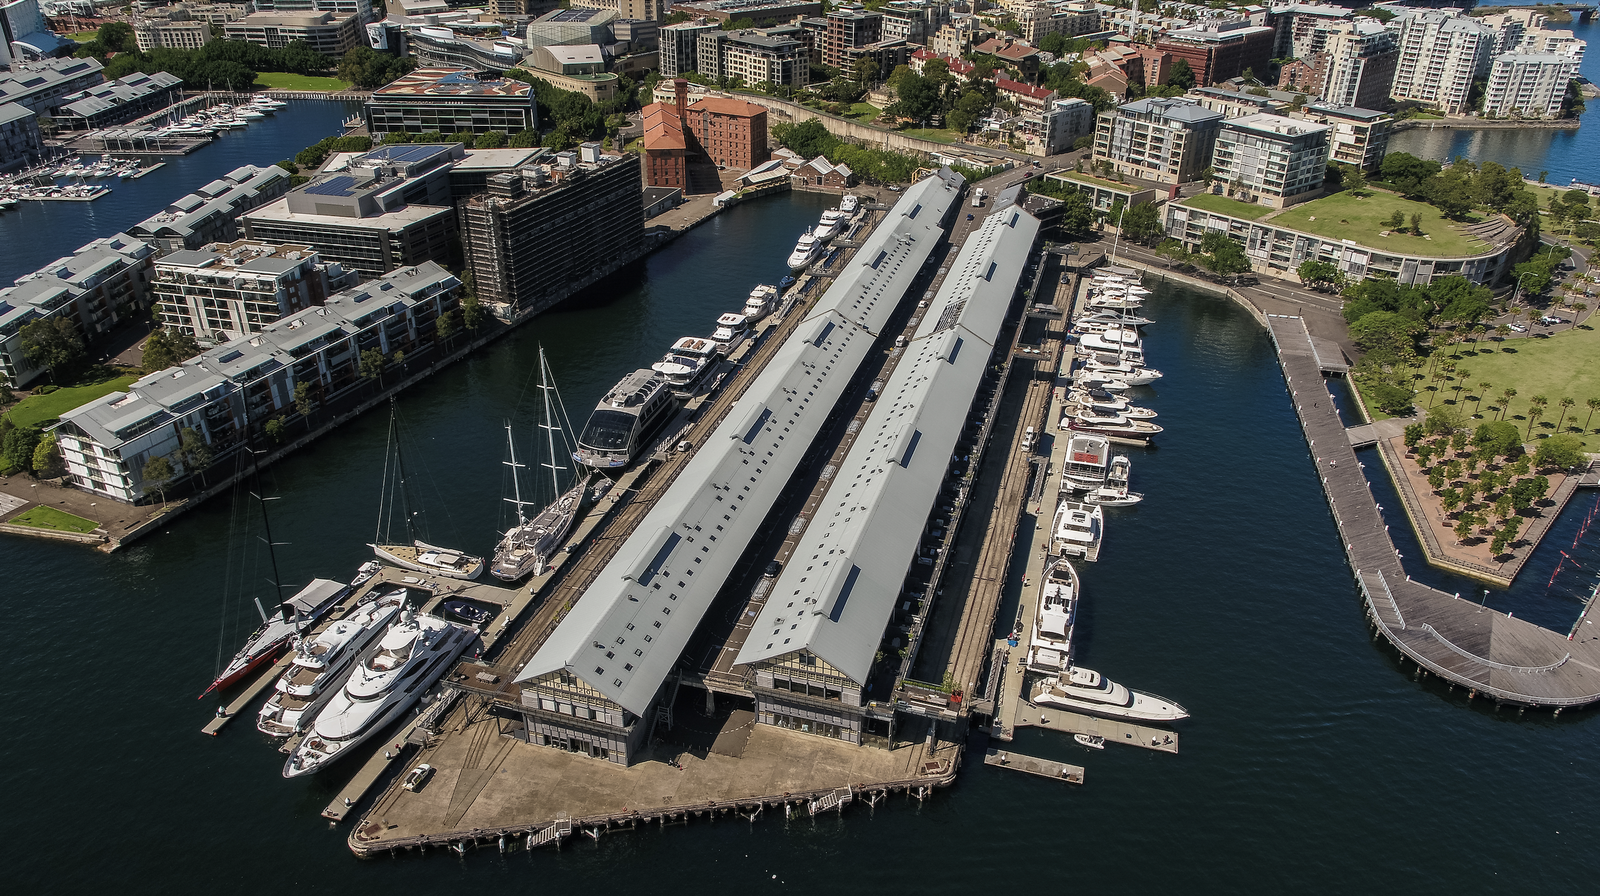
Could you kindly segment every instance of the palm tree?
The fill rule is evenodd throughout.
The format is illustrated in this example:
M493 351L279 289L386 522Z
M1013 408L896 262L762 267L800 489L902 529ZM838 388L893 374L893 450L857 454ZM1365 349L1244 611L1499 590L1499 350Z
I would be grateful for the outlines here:
M1594 398L1590 398L1586 400L1586 406L1589 410L1589 414L1584 425L1583 430L1588 431L1590 423L1595 412L1600 409L1600 399Z
M1536 419L1542 415L1544 408L1548 405L1548 401L1543 395L1534 395L1530 400L1530 408L1528 412L1528 416L1529 424L1527 437L1531 439L1531 430Z
M1454 371L1455 375L1455 384L1454 388L1455 396L1454 402L1459 405L1459 395L1461 390L1466 384L1466 380L1470 375L1470 371L1465 368L1460 368Z
M1510 387L1506 387L1502 392L1500 413L1497 418L1502 420L1509 409L1509 401L1517 395L1517 389Z
M1575 404L1575 400L1569 397L1563 397L1558 400L1557 404L1561 409L1555 429L1559 434L1567 410Z
M1502 342L1513 332L1508 325L1504 324L1496 326L1495 331L1498 338Z
M1583 313L1588 310L1587 304L1582 302L1578 302L1571 305L1573 312L1573 318L1569 329L1575 328L1579 324L1579 320Z
M1478 382L1478 394L1476 398L1474 417L1480 416L1481 407L1481 403L1485 394L1491 389L1492 383L1486 381Z

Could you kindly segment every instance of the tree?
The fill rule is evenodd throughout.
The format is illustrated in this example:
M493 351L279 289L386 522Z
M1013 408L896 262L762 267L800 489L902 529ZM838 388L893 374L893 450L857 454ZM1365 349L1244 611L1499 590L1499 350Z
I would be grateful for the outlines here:
M362 89L375 89L393 81L414 68L416 64L413 59L395 56L374 50L364 44L360 44L351 49L341 58L337 72L340 79Z
M1396 231L1403 229L1405 222L1405 214L1403 210L1396 209L1385 222L1389 229Z
M855 63L853 68L857 83L865 87L873 82L879 72L879 66L875 59L868 55L862 55Z
M359 363L359 373L362 378L378 380L381 384L381 378L385 367L386 359L381 349L375 347L361 352Z
M119 21L110 21L100 26L97 36L97 41L105 50L110 52L127 53L136 52L138 48L133 30L128 23Z
M1380 176L1403 194L1409 196L1419 196L1423 195L1430 180L1441 171L1442 166L1436 161L1422 159L1405 152L1391 152L1386 154L1380 168Z
M156 330L146 341L142 350L141 365L148 371L162 370L174 366L199 354L202 350L194 336L163 327Z
M281 417L273 417L266 422L263 427L263 431L276 443L281 444L284 438L285 430L285 425Z
M1248 272L1251 268L1249 261L1238 244L1225 234L1217 232L1208 232L1203 239L1201 247L1202 262L1207 268L1220 275Z
M1155 249L1155 253L1168 259L1169 266L1173 264L1183 264L1187 262L1190 254L1182 243L1176 239L1166 239Z
M440 314L435 323L435 335L438 340L448 342L459 329L459 312L455 309L451 309Z
M1327 288L1338 289L1343 285L1344 277L1335 263L1322 261L1314 258L1309 258L1297 268L1297 273L1303 283L1314 288Z
M535 129L523 129L512 135L509 139L509 146L513 148L524 149L538 147L540 143L540 135Z
M185 472L190 475L198 474L210 466L213 459L213 452L200 432L192 427L184 427L180 432L179 445L177 456Z
M1471 438L1478 451L1491 457L1507 457L1520 450L1521 434L1515 425L1501 421L1493 421L1479 424Z
M35 475L40 478L54 478L64 473L64 467L58 447L55 434L51 432L44 435L37 444L33 453L31 467Z
M87 357L83 340L67 317L60 315L32 321L21 328L20 337L23 354L31 366L48 368L53 381L59 386L72 378Z
M314 407L314 401L311 394L311 387L309 382L303 380L296 383L293 393L293 401L297 412L303 417L309 417Z
M1536 419L1544 414L1544 410L1548 404L1548 399L1542 395L1536 395L1530 398L1530 408L1528 412L1529 426L1528 433L1528 437L1531 438L1531 430Z
M482 326L484 311L474 292L468 291L463 297L461 302L462 322L466 330L470 332L475 332Z
M1129 209L1123 217L1122 231L1124 236L1133 241L1147 245L1164 235L1159 212L1152 202L1142 202Z
M1458 519L1453 531L1457 538L1458 544L1465 544L1466 540L1471 534L1473 527L1474 519L1473 515L1464 513Z
M160 493L163 506L166 502L165 489L175 475L175 471L171 462L164 456L157 455L150 458L142 467L143 491L146 496L155 491Z
M1567 412L1575 403L1575 400L1569 397L1563 397L1558 400L1557 404L1561 409L1555 428L1556 432L1559 433Z
M1409 357L1415 352L1415 339L1426 330L1421 323L1394 312L1376 311L1363 316L1349 326L1349 335L1356 346L1364 352L1382 351L1396 356Z
M1419 236L1423 235L1421 224L1422 218L1420 213L1413 212L1410 217L1411 232L1415 235Z
M1508 387L1502 390L1500 400L1500 412L1496 419L1503 419L1509 409L1509 401L1518 394L1517 390L1512 387Z
M1341 174L1341 182L1344 189L1356 195L1362 195L1366 191L1367 181L1364 170L1359 166L1340 164L1338 169Z
M1538 468L1548 470L1569 470L1583 465L1588 461L1581 442L1574 434L1558 433L1540 441L1534 456L1534 463Z
M507 141L507 136L503 131L491 130L478 136L472 145L476 149L496 149L505 148Z
M1585 405L1589 412L1586 417L1586 421L1583 427L1583 431L1587 432L1593 416L1596 411L1600 409L1600 399L1590 398L1586 400Z
M1185 59L1179 58L1174 63L1164 84L1168 86L1180 87L1185 90L1193 89L1196 84L1195 75Z

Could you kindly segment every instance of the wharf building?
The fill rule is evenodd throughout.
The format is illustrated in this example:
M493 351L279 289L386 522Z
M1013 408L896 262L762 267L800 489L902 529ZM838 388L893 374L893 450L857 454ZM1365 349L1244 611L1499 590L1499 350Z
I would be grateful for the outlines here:
M178 99L184 81L163 71L151 74L137 73L65 97L52 116L57 127L66 130L86 130L110 127L165 108Z
M647 186L677 188L690 192L690 171L696 159L737 170L750 170L767 161L770 155L767 139L767 110L763 107L733 98L707 97L688 103L688 81L678 78L673 85L673 103L658 102L643 106L645 182ZM708 172L704 178L708 186L719 186L714 173Z
M159 322L194 337L202 344L221 344L255 332L291 313L322 304L330 294L359 285L357 272L344 270L338 263L325 264L309 246L279 245L240 240L229 243L217 243L203 250L180 250L156 260L151 288Z
M14 66L10 72L0 72L0 104L16 103L39 115L49 115L69 96L104 83L103 66L98 60L91 58L64 58Z
M1223 114L1204 107L1187 98L1143 98L1098 116L1093 155L1095 162L1109 162L1117 173L1165 184L1181 184L1196 180L1211 161L1211 156L1223 119Z
M0 107L0 173L7 173L37 164L42 157L43 145L36 115L33 111L17 103L2 103Z
M1390 278L1402 285L1424 286L1441 278L1458 275L1483 286L1497 284L1509 269L1524 231L1504 215L1494 215L1472 228L1472 235L1487 245L1483 249L1454 255L1406 252L1382 246L1369 246L1313 230L1317 225L1309 222L1295 226L1282 222L1281 215L1236 214L1194 207L1184 202L1172 202L1166 206L1166 235L1197 251L1207 233L1225 233L1242 246L1255 271L1283 277L1307 260L1331 262L1349 279ZM1309 215L1315 203L1293 211Z
M149 458L169 456L177 473L175 486L204 471L186 469L176 452L183 429L195 429L213 452L213 467L227 470L230 457L248 441L259 444L264 425L273 418L297 418L294 397L297 385L307 383L313 400L321 406L372 387L359 370L361 351L377 349L387 356L433 343L437 316L459 306L461 281L432 262L400 270L329 298L324 305L297 312L250 335L211 349L181 364L142 377L125 392L112 393L66 413L53 430L73 487L131 504L149 499L142 471Z
M464 199L458 204L462 243L479 298L498 317L512 323L543 310L637 258L644 252L643 201L639 156L630 153L622 156L601 154L599 143L584 143L578 153L561 152L548 164L531 165L489 178L487 192Z
M1328 125L1266 113L1259 114L1224 121L1215 142L1212 164L1219 186L1224 185L1235 199L1279 208L1321 196L1328 158Z
M258 11L223 26L226 39L246 42L273 49L285 47L295 41L304 41L313 50L326 56L337 57L362 42L362 21L357 15L342 15L333 11L267 12Z
M884 326L905 297L959 207L961 177L945 171L908 189L794 331L755 378L547 639L520 670L518 703L509 708L522 718L521 735L530 741L628 766L639 757L658 719L671 724L672 699L681 680L676 670L684 649L837 405L860 366L884 339Z
M463 69L423 68L413 71L374 92L365 105L366 122L373 139L379 141L390 132L417 134L436 132L445 135L463 132L479 135L492 131L514 134L525 129L538 129L537 104L531 84L501 77L496 73L482 73Z
M213 242L230 242L238 238L237 219L241 214L286 195L292 184L291 174L275 165L261 167L246 165L236 169L175 201L160 212L128 229L130 235L153 245L163 254L186 250L197 250Z
M750 668L758 722L856 743L889 741L894 733L894 711L866 700L875 670L882 672L876 658L892 634L891 623L910 621L904 603L918 604L924 595L912 591L916 564L946 488L957 443L966 426L1041 224L1027 212L1014 207L994 212L965 242L843 462L751 627L733 663Z
M1399 53L1391 92L1393 99L1413 101L1448 114L1460 114L1468 110L1472 81L1487 74L1495 42L1495 30L1454 10L1408 9L1386 24L1395 35Z
M1184 59L1192 71L1198 85L1208 86L1240 76L1248 69L1258 74L1265 74L1270 66L1275 38L1274 29L1253 25L1247 19L1200 27L1182 28L1168 31L1154 42L1155 49L1170 54L1174 60Z
M261 242L312 246L326 261L337 262L370 280L400 267L416 266L428 260L451 265L456 254L457 224L451 201L450 164L466 156L462 144L400 144L377 147L350 160L344 170L325 173L279 200L242 214L244 237Z
M16 285L0 290L0 369L9 385L25 386L45 373L45 369L32 366L22 351L20 329L35 320L58 317L69 320L86 345L91 345L125 323L143 319L149 306L154 247L124 234L118 234L88 243L75 252L15 281Z

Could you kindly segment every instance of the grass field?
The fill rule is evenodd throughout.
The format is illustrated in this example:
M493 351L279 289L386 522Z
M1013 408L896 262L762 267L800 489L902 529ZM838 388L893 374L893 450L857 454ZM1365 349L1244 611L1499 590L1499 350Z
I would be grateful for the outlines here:
M66 412L112 392L124 390L138 378L130 375L117 377L90 385L64 388L47 395L31 396L21 401L6 414L13 424L21 427L38 425L43 422L56 419Z
M850 113L846 116L859 122L869 124L876 120L882 110L870 104L860 102L852 104Z
M950 129L918 128L910 128L901 132L908 136L945 144L954 144L961 135Z
M1449 257L1473 255L1490 248L1484 241L1469 237L1461 224L1447 220L1432 206L1387 193L1371 192L1363 198L1342 192L1291 207L1272 219L1275 225L1308 232L1334 239L1348 239L1367 247L1416 255ZM1409 224L1411 214L1421 214L1423 233L1430 239L1409 234L1391 233L1387 238L1379 235L1389 227L1383 222L1396 210L1403 212Z
M1534 435L1553 434L1561 410L1556 403L1565 396L1577 402L1567 413L1561 430L1584 425L1590 413L1584 403L1590 398L1600 398L1600 366L1593 362L1600 354L1600 331L1581 327L1562 331L1545 338L1519 338L1500 343L1483 341L1479 355L1464 351L1456 364L1470 373L1466 378L1470 386L1460 391L1463 409L1469 413L1479 406L1466 396L1478 395L1478 382L1492 383L1484 398L1484 415L1492 420L1497 412L1487 410L1505 387L1518 390L1504 419L1515 422L1527 433L1527 414L1532 396L1543 395L1549 402L1533 428ZM1600 413L1582 436L1589 451L1600 451L1600 437L1594 430L1600 426ZM1437 401L1454 399L1454 381L1448 381ZM1419 394L1419 409L1426 410L1428 393Z
M350 83L331 77L324 77L275 72L259 72L253 87L257 89L299 90L312 91L338 91L348 89Z
M1142 186L1130 183L1122 183L1107 178L1073 170L1064 170L1045 175L1046 178L1058 178L1075 181L1131 194L1143 190Z
M1183 204L1192 207L1215 212L1246 220L1256 220L1276 210L1268 206L1250 203L1246 203L1223 196L1207 193L1202 193L1184 200Z
M96 522L46 506L37 506L8 521L13 524L66 532L88 533L99 527Z

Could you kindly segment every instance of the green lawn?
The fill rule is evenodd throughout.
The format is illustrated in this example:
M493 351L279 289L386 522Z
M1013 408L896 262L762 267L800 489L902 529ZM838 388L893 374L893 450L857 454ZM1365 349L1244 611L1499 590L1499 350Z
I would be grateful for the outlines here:
M908 136L945 144L953 144L962 136L953 130L949 129L919 128L911 128L900 132Z
M1479 405L1467 396L1477 396L1479 382L1491 383L1483 404L1483 415L1492 420L1499 412L1488 410L1505 387L1517 389L1505 419L1516 423L1527 433L1527 414L1532 396L1543 395L1549 402L1533 428L1534 435L1555 433L1554 426L1561 412L1556 402L1567 396L1575 401L1561 427L1565 430L1584 425L1590 414L1584 403L1591 398L1600 398L1600 365L1594 362L1600 355L1600 330L1579 328L1563 330L1546 338L1518 338L1499 343L1489 340L1481 341L1481 353L1473 355L1468 347L1456 361L1458 368L1467 370L1468 387L1460 392L1463 410L1471 414ZM1600 427L1600 413L1582 436L1589 451L1600 451L1600 439L1595 430ZM1452 400L1455 396L1453 380L1445 383L1438 401ZM1425 411L1429 392L1419 394L1418 407Z
M89 30L77 32L67 33L62 36L78 42L85 43L98 39L98 28Z
M297 90L314 91L341 91L349 88L350 84L337 78L313 76L275 72L259 72L253 87L257 89Z
M1447 220L1433 206L1384 192L1370 192L1364 197L1357 197L1348 192L1341 192L1288 208L1273 219L1275 225L1308 232L1334 239L1348 239L1367 247L1408 254L1450 257L1472 255L1488 250L1488 243L1466 235L1463 225ZM1379 235L1389 227L1383 222L1396 210L1403 212L1408 222L1412 213L1420 214L1425 238L1409 234L1391 233L1387 238Z
M882 110L867 103L860 102L852 104L850 113L846 116L862 123L871 124L881 114Z
M90 533L100 525L90 520L46 506L37 506L8 521L9 523L37 528L80 533Z
M1136 184L1119 182L1087 173L1068 170L1049 173L1046 178L1059 178L1097 186L1131 194L1140 191L1146 188Z
M1192 207L1227 215L1237 218L1254 221L1274 211L1270 206L1242 202L1225 196L1208 193L1202 193L1185 200L1182 204Z
M138 377L130 375L117 377L89 385L63 388L47 395L30 396L13 407L6 415L18 427L33 426L59 418L62 414L100 397L118 391L125 391Z

